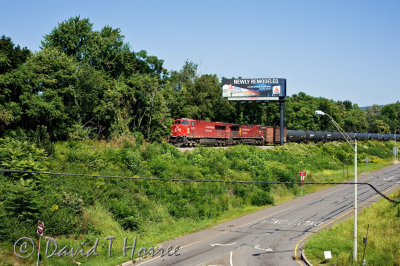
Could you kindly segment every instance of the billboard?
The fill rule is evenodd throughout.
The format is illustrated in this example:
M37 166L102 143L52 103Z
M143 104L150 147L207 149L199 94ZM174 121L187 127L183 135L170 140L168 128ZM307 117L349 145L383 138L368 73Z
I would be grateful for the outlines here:
M231 101L276 101L284 99L286 96L286 79L278 78L253 78L249 79L226 79L222 80L223 88L223 97L227 98Z

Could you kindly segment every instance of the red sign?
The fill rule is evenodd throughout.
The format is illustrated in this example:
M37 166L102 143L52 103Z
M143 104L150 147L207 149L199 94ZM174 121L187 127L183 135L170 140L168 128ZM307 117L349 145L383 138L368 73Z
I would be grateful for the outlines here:
M306 172L304 171L300 171L300 176L306 176Z
M39 235L43 235L44 225L45 224L41 221L38 222L37 232Z

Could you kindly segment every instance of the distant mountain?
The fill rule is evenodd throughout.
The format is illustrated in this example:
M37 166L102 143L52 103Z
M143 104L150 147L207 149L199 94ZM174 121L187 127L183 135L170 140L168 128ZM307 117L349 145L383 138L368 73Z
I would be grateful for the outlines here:
M372 107L373 106L367 106L363 107L360 107L360 109L365 110ZM377 105L382 108L383 107L386 105Z

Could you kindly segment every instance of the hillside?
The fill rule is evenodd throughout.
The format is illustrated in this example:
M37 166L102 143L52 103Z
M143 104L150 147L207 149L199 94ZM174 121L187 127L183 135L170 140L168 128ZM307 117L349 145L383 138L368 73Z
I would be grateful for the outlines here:
M286 185L203 183L171 182L28 174L0 174L0 216L2 249L1 260L12 262L17 260L12 251L13 243L22 236L36 237L36 224L38 219L45 221L45 235L58 240L60 245L77 246L83 241L89 244L83 248L87 251L98 237L102 239L111 235L118 239L138 237L138 245L145 247L153 246L162 241L203 228L219 221L246 213L300 195L299 185ZM290 144L270 150L263 150L253 146L237 146L224 149L199 148L189 153L183 154L174 147L165 143L146 143L127 138L112 142L90 141L72 141L56 143L53 155L48 157L40 150L30 144L4 138L0 143L1 169L7 168L101 175L150 177L164 179L265 181L297 181L299 170L307 170L307 181L337 181L347 179L344 175L342 161L351 162L352 151L348 145L332 143L314 145ZM369 169L382 167L390 162L392 143L368 141L359 145L360 164L367 155L372 160ZM113 247L113 256L107 257L108 242L101 241L98 248L99 256L88 258L79 257L79 261L86 262L90 265L119 263L125 261L118 252L124 243L117 240ZM46 265L70 264L73 258L54 257L43 260ZM304 188L304 194L322 187L310 186ZM32 262L33 258L24 262Z
M379 106L377 107L382 108L387 105L373 105L371 106L366 106L360 107L360 109L365 110L372 108L375 106Z

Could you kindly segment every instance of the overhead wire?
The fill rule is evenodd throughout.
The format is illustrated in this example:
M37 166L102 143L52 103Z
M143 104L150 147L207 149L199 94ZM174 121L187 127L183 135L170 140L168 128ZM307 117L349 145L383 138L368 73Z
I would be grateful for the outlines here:
M251 181L229 180L210 180L188 179L180 179L172 178L170 179L160 178L144 177L126 176L95 175L84 174L64 173L51 172L37 171L17 170L11 169L0 169L0 173L9 173L32 174L63 176L91 177L98 178L123 179L142 180L154 181L169 182L181 182L212 183L228 183L251 184L270 184L293 185L297 184L310 185L367 185L371 187L375 192L385 199L393 203L400 204L400 202L389 198L370 183L362 182L356 182L358 183L350 182L291 182L267 181Z

